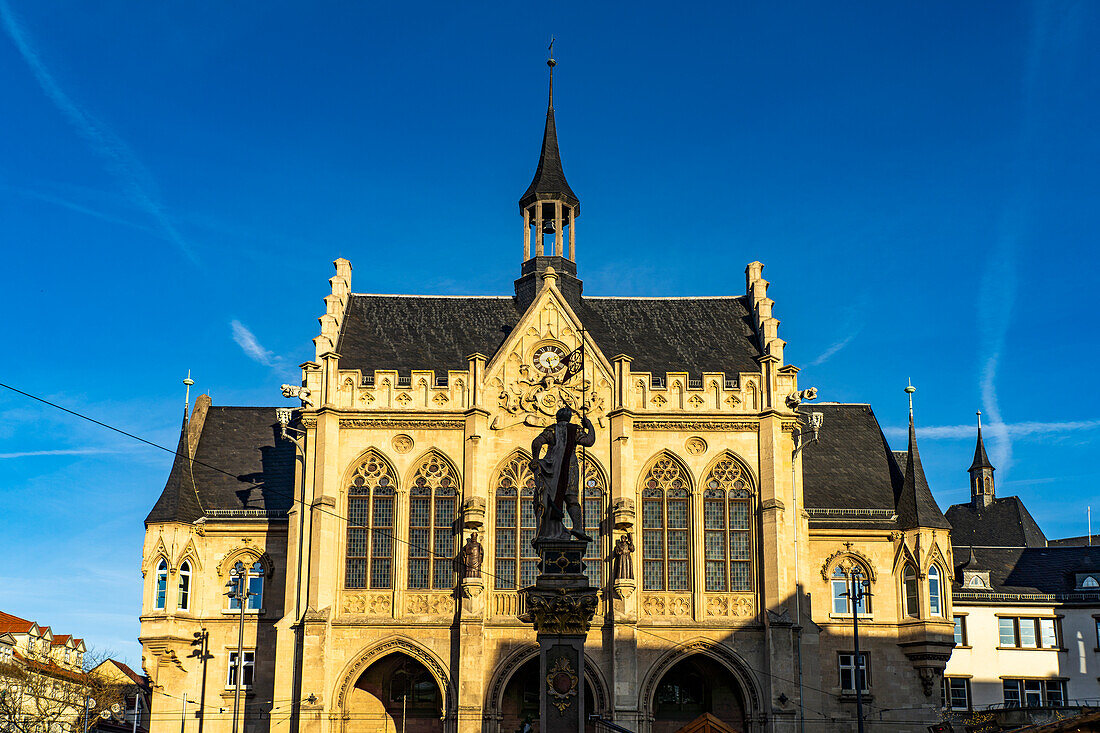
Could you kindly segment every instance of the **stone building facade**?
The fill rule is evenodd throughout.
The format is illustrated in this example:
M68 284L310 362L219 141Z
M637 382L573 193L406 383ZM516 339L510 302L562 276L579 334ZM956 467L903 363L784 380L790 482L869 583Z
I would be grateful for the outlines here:
M950 572L953 567L948 527L927 486L912 433L907 453L892 453L868 405L813 405L785 355L761 262L746 266L744 294L710 298L624 298L583 296L576 255L580 204L562 173L551 94L539 165L521 204L523 257L514 293L500 298L354 294L351 262L337 259L312 360L302 365L302 382L283 391L299 399L284 431L273 408L217 407L201 396L185 422L171 476L146 524L143 662L162 695L200 697L201 665L189 655L194 632L209 630L211 655L205 703L211 733L230 730L239 610L228 607L222 588L235 562L264 571L254 606L245 612L244 730L355 733L398 730L511 733L538 710L537 646L518 591L535 579L529 443L563 405L585 412L596 426L597 443L583 455L585 525L594 536L587 572L602 598L588 637L584 690L588 711L636 732L672 733L707 714L738 731L855 730L855 681L850 609L836 581L859 571L873 594L860 613L867 718L890 723L892 730L922 730L939 716L940 675L952 648ZM459 573L454 559L473 537L483 559ZM816 440L810 425L814 411L825 419Z

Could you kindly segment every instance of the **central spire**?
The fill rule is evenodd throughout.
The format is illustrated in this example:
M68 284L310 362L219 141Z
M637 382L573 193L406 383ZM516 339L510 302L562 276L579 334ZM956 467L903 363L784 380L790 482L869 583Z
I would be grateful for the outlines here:
M549 69L549 83L548 102L542 147L538 164L532 182L518 202L524 219L524 261L532 260L531 243L533 229L535 249L534 257L554 256L566 258L575 263L575 220L580 214L579 200L566 180L561 161L557 137L553 93L553 72L557 63L552 54L553 39L547 64Z

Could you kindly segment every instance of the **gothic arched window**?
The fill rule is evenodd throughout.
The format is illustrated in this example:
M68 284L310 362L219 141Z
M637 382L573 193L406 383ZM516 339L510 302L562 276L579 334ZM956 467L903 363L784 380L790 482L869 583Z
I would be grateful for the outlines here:
M508 590L532 585L536 579L538 557L531 543L535 536L536 529L534 509L534 479L529 466L530 458L517 451L500 470L497 479L495 494L495 563L494 567L495 589Z
M751 552L751 487L738 462L727 453L713 466L704 483L703 505L704 525L705 590L709 592L752 591Z
M585 529L595 540L588 545L588 555L584 559L586 567L585 573L593 587L599 588L603 586L604 552L603 536L604 498L606 493L603 475L596 463L589 457L585 457L585 477L582 503Z
M185 560L181 565L179 573L178 592L178 601L177 605L179 610L189 610L189 604L191 588L191 567L190 562Z
M907 617L918 618L920 615L920 609L917 578L915 569L910 565L906 564L903 573L903 593L905 613Z
M432 452L423 458L414 475L410 491L408 588L413 589L449 589L454 587L455 523L457 512L458 478L451 464L439 454Z
M1100 588L1100 582L1098 582L1096 578L1092 576L1087 576L1084 580L1081 585L1082 588L1087 588L1091 589Z
M372 450L355 470L348 489L348 507L345 588L378 588L387 589L392 587L393 540L396 482L389 464Z
M156 575L155 598L155 609L163 611L166 607L167 586L168 578L168 568L166 560L161 559L157 566Z
M942 616L942 602L940 572L936 565L931 565L928 570L927 577L930 612L931 616Z
M678 461L669 454L663 454L652 463L643 480L642 499L643 589L680 591L689 590L689 570L688 547L689 479L686 471Z

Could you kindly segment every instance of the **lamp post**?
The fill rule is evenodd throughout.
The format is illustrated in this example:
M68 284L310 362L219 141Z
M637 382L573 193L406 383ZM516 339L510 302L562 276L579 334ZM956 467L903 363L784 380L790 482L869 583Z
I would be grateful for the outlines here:
M253 569L244 565L242 561L237 561L230 571L230 578L226 585L226 596L232 600L236 601L239 607L239 631L235 673L234 710L232 732L238 733L241 689L244 666L243 661L243 642L245 611L250 597L256 594L249 591L250 579L264 576L262 568Z
M87 733L88 729L88 713L91 708L95 707L96 703L95 699L86 695L84 700L83 723L83 729L84 733Z
M872 594L866 589L867 582L857 565L847 572L848 589L845 594L851 607L853 622L853 684L856 696L857 732L864 733L864 726L862 704L862 686L861 673L865 675L865 670L859 650L858 621L859 609L862 605L865 598ZM847 542L845 546L850 552L852 543Z

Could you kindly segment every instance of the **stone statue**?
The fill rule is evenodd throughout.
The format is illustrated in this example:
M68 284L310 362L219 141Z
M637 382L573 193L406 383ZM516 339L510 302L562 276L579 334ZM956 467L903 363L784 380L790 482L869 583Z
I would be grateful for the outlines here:
M460 579L477 578L481 578L481 566L483 558L483 549L477 538L477 532L473 532L470 536L460 551L459 564Z
M632 558L632 554L635 549L631 534L627 533L621 536L616 542L613 552L614 557L613 570L613 580L634 580Z
M595 432L590 419L581 416L581 426L571 423L572 409L564 406L556 412L556 423L544 429L532 442L532 459L530 467L535 478L535 510L537 525L536 541L540 539L563 540L571 535L586 542L591 542L592 538L584 532L583 512L579 500L580 481L576 446L592 447L595 441ZM573 529L567 532L563 522L565 510L572 520ZM547 449L546 455L540 458L544 445Z

